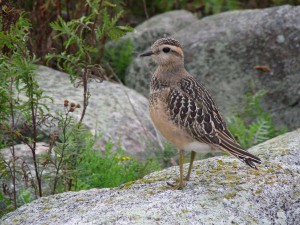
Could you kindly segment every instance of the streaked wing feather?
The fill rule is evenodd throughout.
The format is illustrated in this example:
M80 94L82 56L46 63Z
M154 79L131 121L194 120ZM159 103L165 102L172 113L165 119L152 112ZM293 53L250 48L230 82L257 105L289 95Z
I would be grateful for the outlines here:
M212 98L204 87L192 77L182 78L178 85L178 86L172 88L168 99L168 106L172 121L184 129L197 140L200 142L219 146L224 150L233 155L251 167L256 169L255 163L261 163L260 159L244 150L241 147L235 140L227 128L226 124L222 116L218 110Z

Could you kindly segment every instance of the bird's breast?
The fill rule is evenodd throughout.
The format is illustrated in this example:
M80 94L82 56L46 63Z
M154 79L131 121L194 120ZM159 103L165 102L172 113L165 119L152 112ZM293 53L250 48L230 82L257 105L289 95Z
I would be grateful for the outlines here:
M172 121L168 110L167 109L167 105L164 92L156 92L152 94L151 94L149 98L149 110L150 116L155 126L160 133L168 140L175 145L180 149L183 149L185 145L186 146L193 141L193 138L183 129L177 125Z

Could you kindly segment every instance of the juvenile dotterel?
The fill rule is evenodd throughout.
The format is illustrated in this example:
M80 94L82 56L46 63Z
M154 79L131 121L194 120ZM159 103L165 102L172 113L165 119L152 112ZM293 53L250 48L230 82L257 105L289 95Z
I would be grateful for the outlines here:
M158 40L152 45L151 50L140 55L141 56L150 56L154 59L158 66L151 79L149 102L149 107L150 115L156 127L163 136L178 147L180 154L180 176L179 183L175 186L181 190L185 185L183 178L184 151L191 151L191 158L187 176L185 180L189 180L192 167L196 152L206 152L212 150L223 150L233 155L251 167L256 169L255 163L261 163L260 159L244 150L241 147L235 140L227 128L226 124L221 114L218 110L212 98L203 85L197 82L184 68L184 56L182 48L179 42L171 38L163 38Z

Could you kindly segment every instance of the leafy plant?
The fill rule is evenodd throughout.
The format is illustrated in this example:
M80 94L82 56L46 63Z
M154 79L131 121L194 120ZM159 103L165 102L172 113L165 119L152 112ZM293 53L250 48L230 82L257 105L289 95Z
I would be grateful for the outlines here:
M133 58L132 55L133 50L133 46L132 42L129 40L124 42L120 45L111 47L110 48L106 48L105 53L105 57L110 63L114 72L123 83L125 82L125 77L126 71Z
M260 103L262 98L267 93L264 91L259 91L254 94L250 92L246 94L244 106L239 112L228 118L228 127L231 132L236 139L241 145L242 147L247 148L272 138L287 131L285 128L277 129L274 124L272 120L272 114L268 111L264 110Z
M85 130L83 128L82 123L88 104L89 95L88 86L88 80L93 78L102 81L103 71L101 66L94 61L93 54L98 53L97 49L109 38L116 39L131 29L124 26L117 26L116 23L120 16L121 12L112 17L108 12L106 7L115 7L106 1L87 1L88 11L92 12L78 19L66 22L62 18L51 24L57 32L57 37L63 40L64 51L59 54L52 54L47 57L56 61L57 65L69 72L71 80L75 85L75 81L78 77L83 87L83 108L79 122L73 120L70 114L78 107L64 103L66 110L64 114L52 115L48 113L52 101L49 97L45 96L36 79L36 66L37 60L30 50L30 35L31 25L25 15L14 9L10 4L2 3L2 14L0 26L0 48L2 52L0 56L1 69L0 86L1 131L1 145L9 146L11 155L8 159L0 157L0 175L8 184L2 182L2 193L8 196L12 200L14 208L31 200L49 193L43 189L42 183L53 180L52 194L60 191L71 190L77 177L77 162L76 158L80 158L80 154L86 147L83 139ZM37 145L39 134L39 127L49 119L59 128L57 133L50 134L49 148L41 158L37 153ZM15 145L20 142L24 143L30 150L33 163L33 170L23 157L17 157ZM21 120L22 118L22 126L17 126ZM20 98L21 94L27 98ZM21 182L16 180L24 181L23 187ZM6 204L8 208L11 204Z
M107 7L113 8L116 6L106 1L91 0L86 2L92 12L89 15L68 21L63 20L61 17L58 17L58 22L53 22L49 24L57 32L55 38L62 38L64 50L59 53L52 53L47 56L48 61L52 60L56 60L56 65L70 75L71 82L74 83L77 78L81 78L81 83L83 87L83 108L80 120L82 122L88 105L89 93L88 88L88 84L89 79L95 79L101 82L103 80L104 70L100 64L96 63L100 61L102 58L105 42L109 39L116 40L128 32L133 30L127 26L119 26L116 24L122 14L122 11L116 12L115 16L109 16Z
M6 8L7 15L1 19L4 25L0 31L0 48L2 51L0 58L1 65L0 66L2 75L0 78L1 87L3 95L0 108L3 109L4 114L1 118L1 128L4 132L4 142L10 147L12 158L7 160L2 159L2 165L6 165L6 168L0 171L0 174L6 171L6 175L11 179L12 187L12 198L14 202L14 207L17 208L17 199L16 182L17 170L16 163L17 159L14 147L18 139L27 145L31 151L34 168L34 180L37 196L42 196L41 175L38 166L38 162L36 156L37 128L39 125L39 120L48 109L47 102L50 98L44 95L37 82L35 75L36 64L36 58L30 52L27 47L29 39L29 31L31 27L30 23L24 16L24 14L20 14L13 9ZM22 128L16 126L21 117L24 121ZM26 99L21 99L18 97L22 92ZM26 131L27 135L23 135Z
M47 152L43 157L43 165L53 166L53 174L48 175L49 180L53 180L52 185L53 183L51 194L64 191L70 191L73 184L74 176L76 173L76 169L77 163L76 158L79 157L84 148L85 143L88 143L88 138L87 140L83 139L86 137L85 133L89 132L79 123L77 123L72 115L74 113L81 107L80 104L76 104L65 99L64 104L64 113L58 113L58 117L56 118L57 124L57 129L56 133L52 135L50 148Z
M11 200L1 192L0 193L0 218L7 213L8 213L14 210L14 206Z
M34 200L31 194L31 191L28 189L22 188L19 192L21 193L18 196L18 202L21 202L18 204L22 205L30 202Z
M105 151L106 152L102 153L92 148L86 148L78 159L78 175L76 185L74 186L74 190L79 190L93 188L115 187L120 185L126 182L138 179L149 173L159 169L159 163L151 159L148 159L144 162L139 162L136 157L129 156L125 154L121 147L114 151L112 151L114 144L109 141L106 145Z
M154 3L157 8L161 11L167 11L171 10L175 8L183 8L187 6L188 1L186 0L169 0L165 1L155 0Z
M239 8L238 5L239 0L203 0L205 7L205 12L207 13L211 12L212 14L216 14L221 12L224 11L231 10L235 10Z

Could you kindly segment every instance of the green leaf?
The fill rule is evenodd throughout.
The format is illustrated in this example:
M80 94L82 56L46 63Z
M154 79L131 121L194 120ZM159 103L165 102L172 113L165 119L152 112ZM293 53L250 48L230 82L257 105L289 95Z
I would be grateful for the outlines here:
M112 3L108 1L104 1L103 4L104 6L115 7L118 5Z

